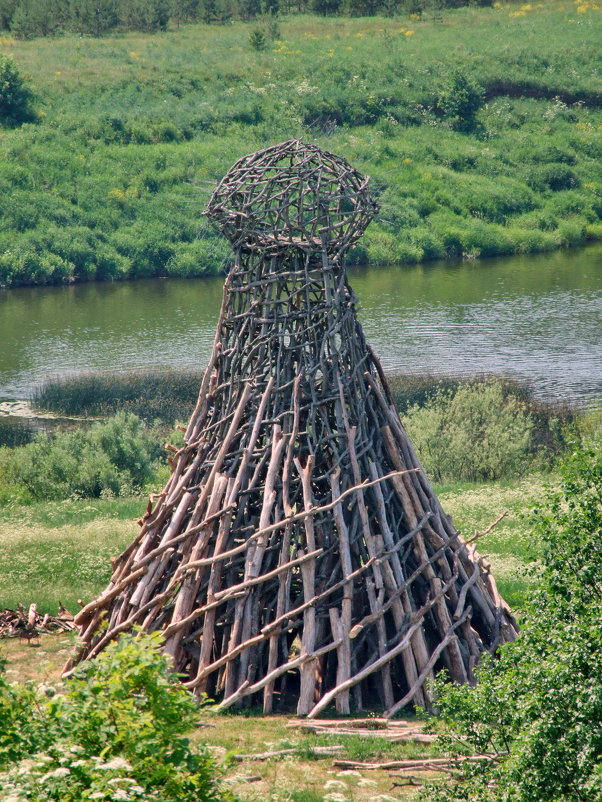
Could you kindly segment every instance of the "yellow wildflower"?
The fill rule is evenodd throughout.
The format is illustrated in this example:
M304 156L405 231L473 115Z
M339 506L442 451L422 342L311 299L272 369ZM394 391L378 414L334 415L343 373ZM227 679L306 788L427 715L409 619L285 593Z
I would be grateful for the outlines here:
M110 200L114 200L120 203L124 203L127 199L127 195L123 190L118 188L113 188L108 193L108 197Z
M413 36L415 33L415 31L413 30L408 30L403 34L406 36Z

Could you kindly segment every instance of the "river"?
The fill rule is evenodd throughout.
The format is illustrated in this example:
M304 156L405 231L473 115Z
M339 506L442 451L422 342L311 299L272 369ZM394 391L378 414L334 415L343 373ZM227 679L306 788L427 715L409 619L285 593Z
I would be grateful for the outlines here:
M366 333L387 371L459 375L502 374L531 382L540 397L580 403L602 399L602 244L548 254L407 266L353 268L349 278L359 300L360 314ZM222 290L222 278L187 280L161 280L0 290L0 400L28 399L34 387L49 377L98 370L128 371L148 367L204 367L214 334Z

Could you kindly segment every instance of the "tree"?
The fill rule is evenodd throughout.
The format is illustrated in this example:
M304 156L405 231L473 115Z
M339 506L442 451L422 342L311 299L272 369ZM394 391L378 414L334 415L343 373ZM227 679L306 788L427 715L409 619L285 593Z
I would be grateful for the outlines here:
M467 133L473 132L478 128L477 113L484 103L485 95L484 88L472 78L459 70L455 70L449 76L439 90L436 104L441 114L449 123L452 129L460 132Z
M178 24L185 22L194 22L199 18L200 4L200 0L173 0L171 7L171 15Z
M261 0L241 0L239 7L239 11L242 18L246 20L255 19L261 11Z
M17 6L18 0L0 0L0 30L9 30L11 21Z
M64 3L52 4L48 3L44 0L21 0L17 5L11 20L11 33L18 39L28 39L40 36L50 36L58 30L64 13Z
M146 32L154 32L166 29L169 21L170 9L170 5L169 0L121 0L119 13L121 22L128 28L132 30L138 30Z
M326 16L338 14L341 8L342 0L312 0L311 7L315 13Z
M32 122L36 120L37 116L33 108L34 94L24 81L13 61L9 58L0 58L0 123L7 126L12 127L19 125L25 122Z
M118 0L72 0L69 9L70 13L69 26L78 32L91 34L95 36L100 36L115 27L119 23Z
M542 559L542 588L531 601L519 640L504 647L499 660L487 659L478 671L478 685L473 688L438 683L438 698L443 742L452 754L482 753L491 759L461 764L454 783L428 789L428 800L470 800L498 802L601 802L602 790L602 579L602 449L577 447L563 467L561 489L548 495L547 511L537 511L535 532Z

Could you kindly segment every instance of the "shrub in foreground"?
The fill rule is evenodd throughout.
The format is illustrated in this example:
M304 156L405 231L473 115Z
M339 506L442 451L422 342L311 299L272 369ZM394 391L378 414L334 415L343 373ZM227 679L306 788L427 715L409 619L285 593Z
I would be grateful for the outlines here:
M160 652L160 635L125 636L109 646L98 658L79 667L63 692L57 693L54 688L9 685L0 673L0 795L2 799L73 802L89 799L104 800L153 800L169 802L192 799L202 802L224 802L233 798L215 781L216 768L205 749L191 747L186 734L195 726L200 706L171 672L168 659Z
M451 755L487 754L488 760L459 763L453 781L428 789L425 798L434 802L452 802L469 799L478 802L601 802L602 793L602 589L602 449L589 448L574 451L564 465L560 490L549 495L546 510L537 513L536 534L542 559L542 588L532 599L517 642L503 647L499 660L485 660L477 672L478 682L475 688L438 683L438 704L442 744Z

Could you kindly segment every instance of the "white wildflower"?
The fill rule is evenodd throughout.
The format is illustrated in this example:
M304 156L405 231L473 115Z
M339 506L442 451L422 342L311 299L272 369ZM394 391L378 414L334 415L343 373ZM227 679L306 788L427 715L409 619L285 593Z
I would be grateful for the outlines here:
M91 794L90 793L89 799L105 799L105 793L101 791L97 791Z
M128 792L124 789L120 789L112 793L112 800L129 800L130 796Z
M117 777L109 780L107 784L112 785L116 785L120 783L135 783L135 780L133 778L123 777Z
M145 792L143 787L142 787L138 785L135 785L131 786L130 791L132 793L138 794L142 794Z
M336 793L331 793L323 797L324 802L348 802L347 798L344 794Z
M59 767L48 773L44 775L40 778L40 782L43 783L49 779L53 779L54 778L58 779L66 777L70 774L70 770L65 767Z
M339 780L328 780L324 785L324 790L329 791L342 790L346 790L347 788L346 784Z
M49 755L42 753L37 753L33 755L33 759L34 759L39 763L46 763L52 761L52 759Z
M310 85L308 81L304 80L297 86L296 90L299 95L304 95L311 94L316 91L316 87Z
M123 758L118 756L105 763L101 763L96 767L101 770L132 770L132 766Z
M87 761L83 759L77 759L79 760L72 761L69 765L73 768L75 768L80 767L86 765Z
M360 787L369 787L376 786L377 782L374 780L366 778L362 778L358 783L359 788Z
M342 770L335 775L338 777L356 777L361 778L362 776L360 772L356 770Z

